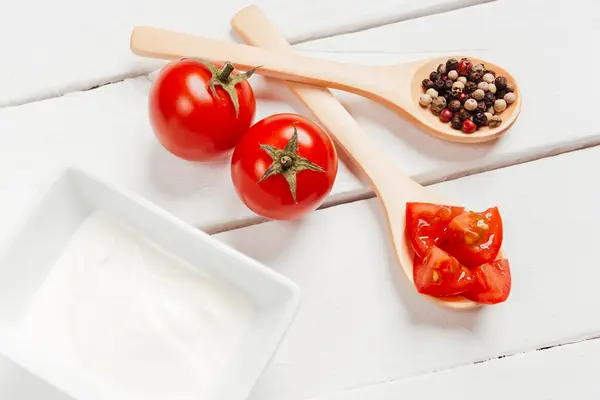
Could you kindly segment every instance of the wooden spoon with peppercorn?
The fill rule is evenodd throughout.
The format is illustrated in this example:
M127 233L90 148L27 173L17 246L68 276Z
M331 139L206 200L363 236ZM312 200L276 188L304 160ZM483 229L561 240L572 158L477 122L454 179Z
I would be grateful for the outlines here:
M454 142L471 143L483 142L497 138L515 122L521 110L521 97L515 80L507 71L491 63L472 58L468 66L484 64L487 69L511 84L515 99L511 106L502 111L500 126L482 126L475 131L470 124L465 131L457 130L456 122L459 117L462 121L474 119L477 110L466 110L453 112L454 124L443 123L449 115L446 105L450 105L448 99L442 108L442 95L450 91L458 94L458 90L444 81L441 73L432 86L423 79L430 79L432 70L438 73L438 67L447 66L448 56L391 66L364 66L312 58L285 51L259 48L201 37L157 28L140 26L133 29L130 43L131 51L140 56L170 60L186 57L200 57L216 61L229 60L238 68L244 70L260 67L256 73L286 80L343 90L361 95L387 105L416 125L437 137ZM424 106L422 96L426 89L436 89L439 98L436 102L432 101ZM466 92L460 107L466 106ZM480 114L477 122L483 125L483 120ZM446 80L452 70L445 70ZM470 71L462 71L467 74L462 77L467 79Z
M412 201L452 204L448 200L414 182L397 168L393 162L385 155L361 129L355 120L329 90L288 81L288 88L299 98L329 132L339 148L352 159L352 167L360 168L360 172L368 177L384 209L396 257L408 279L413 283L413 254L404 232L406 203ZM287 51L294 51L291 46L260 9L253 5L240 11L233 17L231 24L236 32L249 44ZM425 296L441 306L458 310L466 310L475 308L481 305L462 296L441 299L430 296Z

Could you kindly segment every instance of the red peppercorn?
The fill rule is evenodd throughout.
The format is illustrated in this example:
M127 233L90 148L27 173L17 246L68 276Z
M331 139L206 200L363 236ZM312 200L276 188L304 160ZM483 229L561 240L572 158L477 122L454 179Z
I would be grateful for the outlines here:
M466 119L463 123L462 128L463 132L468 133L472 133L476 131L477 127L477 125L470 119Z
M461 103L463 103L469 98L471 97L467 94L468 93L462 92L459 97L459 101L460 99Z
M444 123L448 122L452 119L453 115L453 113L450 109L446 108L441 112L440 117L441 122L445 122Z
M472 64L467 58L463 58L458 64L457 68L457 72L461 75L465 76L469 74L470 70L471 70Z

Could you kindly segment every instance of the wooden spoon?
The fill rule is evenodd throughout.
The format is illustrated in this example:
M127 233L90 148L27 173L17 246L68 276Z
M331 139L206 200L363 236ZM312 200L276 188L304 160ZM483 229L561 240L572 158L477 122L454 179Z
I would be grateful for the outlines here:
M329 90L297 83L287 82L288 86L303 102L329 132L346 155L350 156L354 164L362 169L363 174L368 177L384 208L397 259L409 280L414 284L413 275L412 250L406 239L405 232L405 209L407 201L415 201L451 204L451 202L424 188L413 181L396 168L394 164L384 155L362 131L353 118ZM231 21L233 28L247 43L289 51L293 49L257 6L251 6L237 13ZM443 301L430 296L425 296L440 305L459 310L471 309L481 305L458 296Z
M507 108L501 115L503 122L498 128L483 127L471 135L452 129L449 123L444 124L427 109L419 106L419 99L423 92L421 82L441 63L445 63L448 57L441 57L404 64L388 66L366 66L322 60L299 55L288 51L260 49L244 45L210 39L157 28L140 26L133 29L130 46L134 54L147 57L171 60L186 57L199 57L215 61L231 61L237 68L246 69L262 66L256 73L287 80L348 91L381 102L402 115L413 123L437 137L454 142L477 143L495 139L508 129L517 119L521 108L521 96L516 81L507 71L496 65L476 58L470 58L475 63L482 63L515 84L516 101Z

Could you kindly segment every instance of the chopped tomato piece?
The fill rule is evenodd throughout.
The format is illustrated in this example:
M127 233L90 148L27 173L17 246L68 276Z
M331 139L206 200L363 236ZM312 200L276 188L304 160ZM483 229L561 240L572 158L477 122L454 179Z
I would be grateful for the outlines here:
M474 283L474 280L472 271L463 266L453 257L436 246L430 246L422 262L414 265L413 274L415 285L419 293L430 295L438 297L456 295L464 292L470 289Z
M406 232L415 252L418 257L423 258L430 247L436 244L439 238L443 235L451 220L464 212L464 208L428 203L422 203L408 202L406 208Z
M444 235L440 240L438 246L457 258L460 263L470 268L474 268L480 265L494 261L499 253L502 244L503 236L503 232L502 219L496 206L481 213L471 211L462 213L451 220Z
M507 259L503 259L484 264L473 270L474 277L474 284L471 290L463 295L468 299L485 304L495 304L503 302L508 298L511 288L511 275L509 263Z

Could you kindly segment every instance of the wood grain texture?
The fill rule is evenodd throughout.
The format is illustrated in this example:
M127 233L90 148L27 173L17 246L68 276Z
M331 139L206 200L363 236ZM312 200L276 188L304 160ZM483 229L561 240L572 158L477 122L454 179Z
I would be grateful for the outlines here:
M550 349L542 351L533 351L501 359L496 359L480 364L476 364L402 380L394 381L318 397L310 400L365 400L430 399L441 398L448 400L460 400L481 399L483 393L486 400L527 399L563 400L572 398L576 394L578 400L597 400L600 396L600 384L597 379L597 372L600 368L600 339Z
M592 318L600 304L595 290L600 273L583 248L596 247L597 235L591 234L590 221L600 220L600 193L593 184L600 163L600 147L589 149L435 185L434 189L475 209L498 205L504 218L505 238L504 247L512 265L513 289L507 303L468 313L444 310L423 299L403 277L391 251L380 208L375 200L363 201L319 211L302 221L285 223L271 222L218 235L220 239L289 277L302 288L304 301L297 318L273 362L253 392L251 399L304 399L389 380L395 380L552 345L598 336L600 332L600 319Z
M190 223L207 230L220 229L234 222L257 218L238 199L230 183L228 160L206 164L187 163L175 158L162 149L152 134L147 117L147 96L152 82L142 77L86 92L75 93L58 98L0 110L0 148L6 149L0 159L0 184L5 204L19 208L49 171L59 163L72 163L138 192ZM569 76L573 67L569 61L554 62L555 68L539 69L536 63L553 61L552 55L533 48L527 62L522 62L508 53L487 51L484 58L495 59L515 72L522 83L521 89L526 100L522 115L510 131L497 142L471 146L444 142L427 136L390 111L369 101L343 93L335 93L356 119L362 131L370 135L379 147L392 158L397 167L419 182L425 183L545 156L574 148L600 143L600 133L594 112L584 112L574 99L581 95L580 87L561 77ZM278 82L255 76L252 80L258 99L257 119L279 112L296 112L310 117L310 113ZM423 54L334 54L318 53L321 57L343 61L388 64L422 58ZM329 201L336 202L369 191L368 186L359 182L342 164ZM600 63L600 55L596 52L582 52L580 61L593 66ZM600 80L589 79L587 88L592 92L600 92ZM13 220L15 212L7 212L5 224ZM546 83L556 77L554 87Z
M4 37L3 50L7 57L0 68L0 106L19 104L37 99L53 97L70 91L83 89L147 72L163 64L140 59L130 54L128 47L129 35L133 25L147 24L225 39L230 39L229 19L238 10L253 3L261 6L282 29L290 40L294 41L326 36L429 13L481 3L489 0L382 0L375 2L364 0L350 2L343 0L288 2L282 7L280 0L234 0L219 3L207 1L185 0L164 1L158 0L130 0L125 3L115 0L107 0L100 2L61 0L50 2L25 0L6 3L0 16L0 34Z

